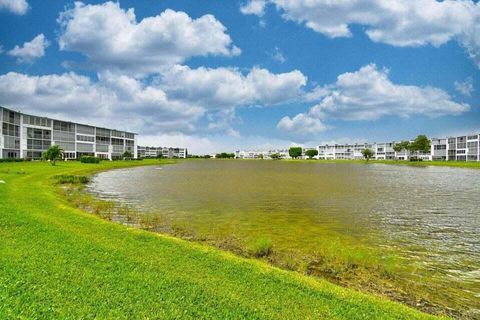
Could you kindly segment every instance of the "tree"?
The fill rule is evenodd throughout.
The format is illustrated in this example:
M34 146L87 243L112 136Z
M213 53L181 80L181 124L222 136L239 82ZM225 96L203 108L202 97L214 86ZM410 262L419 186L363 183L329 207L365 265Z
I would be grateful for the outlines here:
M61 159L62 159L63 154L63 150L57 145L52 145L48 150L44 152L43 156L45 160L49 160L54 167L56 163L56 160Z
M215 158L224 159L235 158L235 154L233 153L229 153L221 152L223 153L216 154Z
M410 161L414 161L418 159L417 156L419 152L422 153L429 153L431 149L431 142L426 135L418 135L415 139L414 141L409 144L408 149L410 153Z
M270 155L270 158L274 160L279 160L281 159L281 155L277 153L274 153Z
M123 158L123 159L127 160L131 160L133 158L133 154L129 151L125 151L122 156Z
M426 135L418 135L416 139L410 144L409 148L411 152L416 152L429 153L431 149L431 142Z
M302 148L300 147L291 147L289 150L289 155L294 159L295 159L302 156Z
M362 154L367 161L369 161L374 155L373 151L371 149L367 148L363 150L362 149Z
M310 149L305 152L305 153L309 158L310 159L311 159L316 156L318 155L318 150L314 149Z
M399 143L396 143L393 147L394 151L399 152L406 150L409 150L410 144L410 142L408 141L403 141Z
M262 159L263 161L264 157L263 154L259 154L257 158L260 159Z

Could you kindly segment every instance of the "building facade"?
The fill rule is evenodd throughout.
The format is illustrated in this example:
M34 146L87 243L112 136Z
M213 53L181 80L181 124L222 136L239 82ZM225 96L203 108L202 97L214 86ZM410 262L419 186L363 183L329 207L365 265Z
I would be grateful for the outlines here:
M361 143L357 143L353 144L340 144L330 145L328 144L322 145L317 146L318 153L317 159L328 160L346 160L363 159L362 151L368 148L375 152L375 147L373 144Z
M397 153L394 149L395 142L385 142L381 143L360 143L350 144L320 145L317 147L319 152L318 158L325 160L359 160L364 158L362 151L369 148L373 153L372 159L379 160L407 160L410 158L410 154L407 150L403 150ZM421 153L414 156L423 160L432 160L432 157L430 153Z
M472 134L472 135L449 137L442 139L432 139L431 151L433 160L462 161L480 161L480 134Z
M369 148L373 153L372 159L379 160L408 160L412 157L423 160L428 161L432 160L437 161L480 161L480 134L472 134L463 136L431 139L431 152L410 154L408 150L402 150L398 152L394 150L396 142L368 143L336 144L325 144L317 146L318 155L313 158L324 160L359 160L364 158L362 151ZM283 150L245 151L235 151L235 157L239 159L256 159L260 158L267 159L271 159L271 154L276 153L280 154L282 158L290 158L287 148ZM303 158L306 158L305 151L312 148L303 148Z
M0 107L0 158L40 159L43 153L52 145L59 145L64 152L64 159L76 159L85 155L98 157L104 159L121 159L127 150L137 158L137 135L134 133L92 126L88 125L25 114L2 107Z
M188 154L188 150L186 148L170 147L156 147L142 146L138 146L137 151L138 157L143 158L155 158L159 157L168 158L187 158Z
M270 150L239 150L235 151L235 158L238 159L271 159L272 154L277 154L283 159L290 159L289 150L287 149L274 149Z

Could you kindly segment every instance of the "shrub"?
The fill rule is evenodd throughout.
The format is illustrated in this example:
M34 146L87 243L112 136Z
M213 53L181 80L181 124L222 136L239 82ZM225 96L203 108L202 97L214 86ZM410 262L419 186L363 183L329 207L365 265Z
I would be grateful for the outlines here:
M55 176L55 178L59 184L86 184L90 182L90 178L86 176L63 175L57 175L59 176Z
M252 254L256 257L264 257L268 256L273 252L273 248L272 241L266 237L262 237L257 240L252 244L251 249Z
M26 160L22 158L6 158L4 159L0 159L0 163L17 162L23 162Z
M132 160L134 156L133 155L130 151L125 151L122 156L124 160Z
M92 156L83 156L80 158L80 162L83 163L93 163L97 164L100 163L100 158Z

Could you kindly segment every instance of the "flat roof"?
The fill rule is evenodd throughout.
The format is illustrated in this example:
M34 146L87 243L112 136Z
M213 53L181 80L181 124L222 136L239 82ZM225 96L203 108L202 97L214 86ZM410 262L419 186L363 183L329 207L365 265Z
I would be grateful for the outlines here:
M43 116L34 115L26 113L19 111L14 110L3 106L0 106L0 108L4 109L24 115L37 117L51 120L64 122L76 124L80 125L93 127L97 128L110 130L121 131L126 133L130 133L136 135L138 135L138 133L131 132L129 131L114 129L94 125L75 122L67 120L56 119Z

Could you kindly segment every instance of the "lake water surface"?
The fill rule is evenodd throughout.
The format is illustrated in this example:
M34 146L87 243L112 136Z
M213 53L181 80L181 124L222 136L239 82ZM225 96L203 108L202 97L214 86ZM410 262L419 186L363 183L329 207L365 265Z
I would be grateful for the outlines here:
M449 307L464 309L474 314L480 307L480 170L439 167L414 167L374 164L285 162L281 161L246 161L194 160L161 167L145 167L110 171L98 174L89 189L100 197L114 199L136 206L148 214L161 214L185 223L194 230L206 234L232 234L246 241L261 236L267 236L272 240L275 249L296 253L300 255L342 249L368 247L378 251L380 255L393 253L401 259L396 261L397 277L408 288L409 284L421 287L428 297Z

